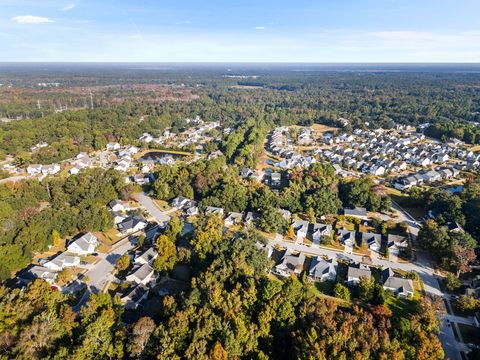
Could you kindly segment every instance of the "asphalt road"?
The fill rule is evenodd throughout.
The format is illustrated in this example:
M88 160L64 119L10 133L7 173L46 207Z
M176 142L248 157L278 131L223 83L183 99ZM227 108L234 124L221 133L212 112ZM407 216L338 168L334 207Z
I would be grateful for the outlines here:
M417 254L417 258L414 262L403 263L395 262L378 258L374 256L372 257L372 265L381 266L384 268L389 267L406 271L416 271L424 283L425 292L445 298L445 294L442 292L437 279L438 278L427 254L421 252ZM276 238L268 240L271 246L278 245L296 251L315 256L327 256L331 258L347 257L356 262L362 262L362 255L348 254L330 249L310 246L283 240L281 235L277 234ZM456 321L456 317L445 313L440 319L441 320L439 337L446 356L452 360L460 360L460 356L459 352L466 349L465 345L456 341L451 326L449 326L449 321Z
M150 197L143 193L136 193L134 196L135 198L140 204L142 206L149 212L151 216L157 220L161 226L166 223L170 220L170 216L169 216L158 207L155 203Z
M74 308L74 311L78 312L83 305L88 301L90 294L97 294L102 291L105 285L109 279L114 268L116 260L135 246L130 241L131 236L128 236L115 245L111 252L103 254L99 254L98 257L101 257L101 260L94 264L83 275L88 276L87 289L83 296Z

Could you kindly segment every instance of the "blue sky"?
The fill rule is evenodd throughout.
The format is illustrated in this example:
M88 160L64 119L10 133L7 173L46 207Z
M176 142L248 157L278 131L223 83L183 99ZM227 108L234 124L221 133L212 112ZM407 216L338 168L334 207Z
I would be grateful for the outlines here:
M226 62L480 62L480 0L252 0L157 0L73 0L69 1L45 0L0 0L0 61L77 61Z

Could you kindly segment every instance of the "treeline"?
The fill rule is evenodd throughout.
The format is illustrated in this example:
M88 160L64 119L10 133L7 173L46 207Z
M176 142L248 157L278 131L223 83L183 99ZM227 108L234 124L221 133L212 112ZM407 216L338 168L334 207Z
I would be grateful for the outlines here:
M480 237L480 219L478 215L480 211L480 181L476 179L467 183L461 192L453 195L442 189L434 188L428 191L424 191L419 188L412 188L409 193L410 197L406 205L423 207L433 218L426 221L418 235L418 242L423 248L427 249L443 268L454 271L458 274L471 271L469 266L476 258L475 253Z
M425 129L425 135L444 141L444 142L451 138L457 139L463 141L468 144L480 144L480 124L460 122L461 121L442 121L431 125Z
M193 260L195 275L188 290L178 296L164 296L155 310L156 318L144 317L127 326L123 320L123 306L106 294L93 295L77 316L67 304L66 297L39 279L23 291L0 288L0 354L6 359L20 358L89 359L131 359L146 358L169 359L333 359L442 359L444 355L437 336L438 321L431 303L425 299L419 300L411 315L394 314L383 305L362 308L350 305L339 306L336 302L313 297L310 282L291 277L282 282L265 276L270 263L264 251L257 248L258 236L254 234L244 234L231 240L226 236L213 245L204 260Z
M254 120L253 118L249 118L245 123L241 123L237 128L228 135L222 145L222 149L230 163L233 163L240 166L255 168L259 160L259 156L263 151L263 144L269 130L273 127L272 123L269 124L262 120Z
M220 157L216 159L177 166L160 166L155 175L157 179L154 184L154 193L157 198L169 201L178 196L182 196L200 201L200 207L213 206L222 207L226 212L258 211L262 215L258 225L265 231L273 231L284 232L289 225L276 209L282 208L295 213L302 213L307 217L313 220L327 214L337 214L342 207L362 206L372 211L382 211L390 209L391 199L379 191L370 177L365 177L360 179L344 180L339 178L331 165L317 163L307 169L294 171L290 174L289 185L277 194L258 182L244 180L239 177L239 168L234 166L226 166L226 157Z
M10 278L11 272L27 265L31 260L34 252L46 250L47 246L53 243L54 232L58 233L61 237L72 236L82 231L104 231L113 226L113 222L106 208L106 204L110 201L129 194L129 190L124 183L124 179L118 172L111 170L102 170L97 168L84 171L77 175L73 175L66 178L48 178L41 183L35 180L4 185L0 184L0 279Z

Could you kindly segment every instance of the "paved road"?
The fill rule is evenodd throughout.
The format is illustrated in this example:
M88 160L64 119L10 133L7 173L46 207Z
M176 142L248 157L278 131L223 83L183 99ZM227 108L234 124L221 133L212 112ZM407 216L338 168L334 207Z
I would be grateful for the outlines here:
M134 196L135 198L150 214L153 217L158 221L161 226L165 224L170 220L170 216L169 216L158 207L155 203L149 196L144 193L136 193Z
M435 271L427 254L419 252L415 261L406 263L402 263L381 259L377 257L372 257L372 264L377 266L390 267L407 271L416 271L424 283L425 290L427 293L442 297L445 296L440 288ZM362 256L354 254L346 254L340 251L319 247L308 246L283 240L281 235L277 234L274 239L269 239L269 244L272 246L278 245L282 247L297 251L303 252L310 255L319 256L325 255L331 258L337 258L346 256L356 262L362 262ZM453 331L449 325L449 321L455 321L456 317L446 314L439 319L441 320L439 337L445 352L445 356L453 360L460 360L460 356L459 352L466 349L465 345L457 342L454 336Z
M102 291L105 285L109 279L114 268L116 260L124 254L134 247L134 245L130 240L132 236L128 236L116 244L109 253L101 254L97 255L102 259L95 264L83 275L88 276L87 289L77 305L74 307L74 311L78 312L83 305L87 302L91 293L96 294Z

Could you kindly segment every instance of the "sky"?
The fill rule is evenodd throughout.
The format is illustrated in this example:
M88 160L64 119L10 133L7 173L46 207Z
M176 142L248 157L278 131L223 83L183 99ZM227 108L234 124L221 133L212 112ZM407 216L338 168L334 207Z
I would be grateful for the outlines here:
M480 62L480 0L207 0L0 0L0 62L47 62L89 61L94 62L306 62L315 63L348 62Z

